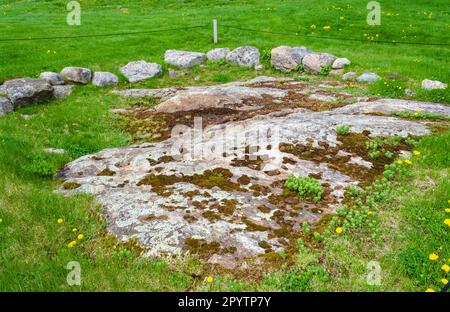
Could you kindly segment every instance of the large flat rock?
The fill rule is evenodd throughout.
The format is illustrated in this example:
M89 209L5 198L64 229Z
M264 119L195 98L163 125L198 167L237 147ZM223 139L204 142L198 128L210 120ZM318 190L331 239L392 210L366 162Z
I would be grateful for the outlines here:
M85 156L70 163L63 169L64 183L59 191L66 194L83 193L92 194L104 207L109 222L108 230L123 241L135 237L146 249L147 255L177 254L188 252L198 254L210 262L227 263L228 268L239 265L243 259L263 256L269 251L280 251L294 243L304 221L314 225L323 215L333 214L343 198L345 188L350 185L363 185L370 176L380 173L387 159L375 161L368 157L365 142L376 136L419 136L431 133L426 123L367 113L417 109L448 114L448 109L443 105L385 99L347 105L342 99L328 109L315 109L318 101L309 99L311 91L321 95L322 88L290 80L279 80L266 77L248 81L215 86L159 89L145 91L162 101L158 107L145 112L158 118L176 115L189 122L172 126L169 137L156 142L138 144L128 147L107 149L95 154ZM287 193L283 183L289 174L314 177L320 181L325 191L324 199L318 203L300 199L293 193ZM237 119L217 119L224 106L230 108L225 114L236 112ZM347 136L338 136L336 127L343 124L349 125L352 133ZM201 118L203 110L210 110L216 118L211 123ZM242 109L243 104L258 106L251 114ZM197 112L187 119L186 111ZM394 150L394 156L400 155L401 150ZM308 109L305 103L315 103Z

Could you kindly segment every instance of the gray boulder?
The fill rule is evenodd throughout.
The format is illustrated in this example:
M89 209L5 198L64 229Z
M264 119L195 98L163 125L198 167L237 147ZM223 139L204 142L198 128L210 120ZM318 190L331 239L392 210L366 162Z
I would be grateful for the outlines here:
M39 77L40 79L44 79L45 80L52 85L64 85L65 83L65 82L62 76L54 72L42 72Z
M114 74L109 72L95 72L92 81L93 84L100 87L109 86L113 86L118 85L119 81L118 77Z
M228 48L218 48L208 51L206 55L208 60L213 61L221 60L226 59L227 55L230 53L230 49Z
M53 94L53 87L47 81L42 79L28 78L21 78L7 81L4 84L4 91L5 93L12 103L14 107L18 107L32 103L44 102L52 98Z
M92 73L90 69L78 67L66 67L61 71L61 75L66 81L78 83L82 84L86 84L90 82L92 77Z
M372 83L377 81L381 79L381 77L374 73L368 72L369 73L364 73L357 78L357 81L361 83Z
M427 79L426 79L422 81L422 89L428 90L445 89L449 86L448 85L439 81L435 81Z
M347 72L349 73L345 73L342 77L342 79L346 81L349 80L355 80L356 78L356 73L354 72Z
M336 57L330 54L326 53L310 53L312 54L308 54L303 58L302 63L305 70L312 73L317 74L321 73L325 68L331 68L331 67L333 63L336 59Z
M281 46L276 48L272 49L271 54L271 65L275 68L284 71L290 71L294 70L301 64L303 59L307 55L311 52L305 47L296 47L292 48L288 46Z
M0 116L2 116L9 112L13 110L14 108L12 104L8 98L0 96Z
M134 83L138 82L155 77L162 76L162 65L155 63L148 63L144 61L136 61L130 62L124 66L119 69L122 74L127 78L129 82Z
M239 47L235 49L227 55L227 59L230 63L239 65L240 66L253 67L257 65L259 65L260 61L259 62L260 55L259 51L256 47L250 46L242 46L244 47Z
M183 68L191 68L202 63L206 60L206 54L198 52L194 52L177 50L167 50L165 52L164 59L166 63L177 66Z
M56 99L61 99L66 97L70 95L72 92L74 88L74 85L60 85L58 86L54 86L53 89L53 97Z
M342 69L346 66L351 64L351 61L346 58L338 58L333 62L332 67L332 69Z

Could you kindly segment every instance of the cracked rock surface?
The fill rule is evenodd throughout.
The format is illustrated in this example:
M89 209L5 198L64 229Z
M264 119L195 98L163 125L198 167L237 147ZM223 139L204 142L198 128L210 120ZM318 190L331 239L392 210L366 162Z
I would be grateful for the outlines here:
M153 142L137 143L128 147L107 149L78 159L66 165L62 172L64 181L59 190L65 194L84 193L92 194L104 207L104 212L109 221L108 230L123 241L136 237L148 255L177 254L189 252L230 269L241 265L247 260L260 258L272 252L278 252L293 245L304 221L314 225L325 215L333 214L343 199L345 188L350 185L363 185L367 176L376 175L390 159L371 160L365 149L365 142L378 136L419 136L431 133L426 123L367 113L379 112L420 110L450 115L448 107L437 104L385 99L349 104L346 100L350 95L324 89L304 82L266 77L260 77L250 81L203 87L171 88L152 90L127 90L116 92L124 96L152 96L161 101L154 109L137 109L125 113L130 118L154 118L178 121L164 125L171 135L161 136ZM288 174L315 177L322 185L325 194L320 202L301 199L283 186ZM350 125L351 133L346 136L336 134L336 127L343 124ZM332 96L336 100L331 103L324 97L310 98L311 94ZM396 157L403 152L401 147L392 151Z

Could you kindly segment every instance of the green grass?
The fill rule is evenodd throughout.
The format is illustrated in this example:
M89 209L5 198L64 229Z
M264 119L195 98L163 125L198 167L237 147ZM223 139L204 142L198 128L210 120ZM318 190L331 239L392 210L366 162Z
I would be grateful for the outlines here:
M124 246L105 234L106 221L101 218L101 210L88 196L64 197L54 192L59 182L51 178L64 164L79 157L105 148L130 144L130 136L122 131L110 108L130 106L134 104L91 86L77 86L73 94L64 100L25 107L0 118L0 291L105 291L248 290L322 291L327 290L423 290L428 287L437 287L442 274L437 265L426 260L430 252L439 252L442 260L448 258L448 229L443 225L444 209L449 198L449 134L430 136L420 142L418 147L423 156L413 165L413 176L401 182L408 194L397 192L390 202L380 205L377 215L384 245L355 243L361 234L330 235L327 239L321 237L322 249L312 250L300 243L295 265L270 272L260 281L236 280L227 275L216 276L213 285L206 285L202 279L212 271L192 259L144 260L133 246ZM204 51L214 47L212 41L211 18L219 18L220 45L232 48L246 44L256 45L261 50L266 69L258 74L283 75L267 67L270 48L283 44L307 46L317 51L325 51L349 58L353 63L349 70L374 71L387 78L389 74L398 73L402 88L413 87L417 92L417 98L449 103L449 90L427 92L417 90L421 80L427 78L449 82L448 62L450 54L449 47L377 44L364 38L378 35L379 40L448 42L448 13L444 1L381 1L383 12L381 27L367 27L365 3L354 1L306 1L300 7L298 1L105 1L82 1L82 26L70 27L65 24L67 1L2 1L0 5L0 39L76 35L141 31L197 25L208 25L197 29L107 37L28 41L0 41L0 82L15 77L36 76L42 71L59 71L66 66L85 66L95 70L118 72L118 66L139 59L161 62L164 50L170 48ZM184 76L172 79L164 77L143 82L132 87L154 87L220 83L254 77L255 71L218 63L208 63L205 68L195 68ZM233 25L247 28L342 38L360 38L367 42L344 41L250 32L224 26ZM364 282L367 262L374 259L380 261L383 271L383 286L371 287ZM74 260L80 262L82 269L82 287L69 287L66 283L67 263ZM401 92L380 83L360 92L378 93L384 96L402 96ZM70 250L66 245L76 236L71 230L75 227L87 237ZM43 153L46 147L62 148L68 151L67 156ZM121 76L121 88L131 87ZM22 114L30 114L32 119L23 119ZM324 25L332 26L330 31L322 30ZM59 218L65 219L61 225L55 221ZM145 100L139 105L153 105Z

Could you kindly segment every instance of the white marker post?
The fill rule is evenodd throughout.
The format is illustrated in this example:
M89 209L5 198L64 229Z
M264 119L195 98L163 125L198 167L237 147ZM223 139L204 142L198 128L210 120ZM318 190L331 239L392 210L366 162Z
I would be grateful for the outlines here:
M213 32L214 44L217 44L218 42L218 35L217 24L217 20L215 19L213 19Z

